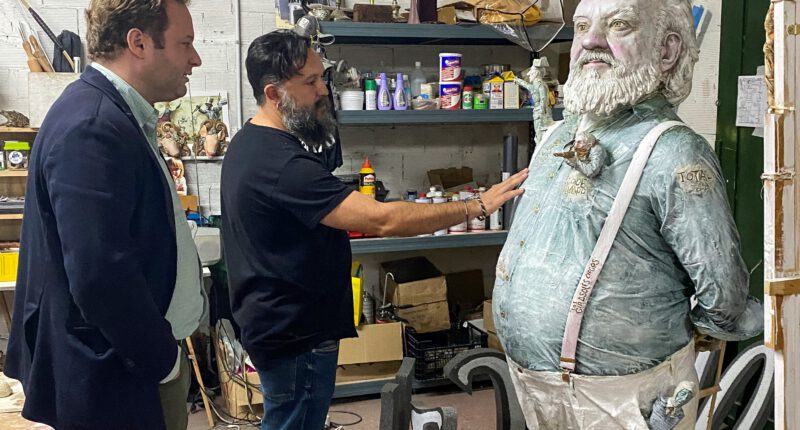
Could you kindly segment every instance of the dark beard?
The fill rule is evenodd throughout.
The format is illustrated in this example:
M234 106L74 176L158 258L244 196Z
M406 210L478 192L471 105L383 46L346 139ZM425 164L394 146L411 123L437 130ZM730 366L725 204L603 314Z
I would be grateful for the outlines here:
M289 132L295 136L311 149L318 151L322 148L329 148L333 143L333 135L337 126L336 121L332 114L332 105L327 97L321 98L314 106L301 109L287 93L283 91L278 108L283 118L284 124Z

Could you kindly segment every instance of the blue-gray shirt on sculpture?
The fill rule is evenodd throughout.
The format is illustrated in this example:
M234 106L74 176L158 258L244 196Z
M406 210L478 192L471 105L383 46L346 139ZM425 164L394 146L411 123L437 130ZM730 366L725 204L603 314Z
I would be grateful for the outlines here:
M656 144L589 301L580 332L576 355L578 375L626 375L656 366L691 341L693 325L703 333L726 340L742 340L759 334L763 328L763 311L757 301L748 297L748 273L740 254L740 240L730 212L719 164L708 142L687 127L676 127L663 134ZM568 165L563 158L553 156L574 139L580 117L570 116L558 127L531 162L524 194L518 201L511 230L498 262L493 297L494 317L500 339L509 358L526 368L539 371L560 371L559 358L566 321L573 295L634 153L644 136L657 124L678 118L664 97L657 95L594 126L590 131L607 152L606 164L600 175L590 179ZM694 295L699 303L691 310L690 298Z

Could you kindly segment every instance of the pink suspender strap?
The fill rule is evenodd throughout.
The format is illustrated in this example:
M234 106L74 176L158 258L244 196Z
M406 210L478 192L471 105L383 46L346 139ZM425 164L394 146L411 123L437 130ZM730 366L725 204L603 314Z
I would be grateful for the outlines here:
M645 166L656 143L663 133L674 127L685 125L678 121L667 121L653 128L645 137L636 151L618 192L587 265L581 277L571 303L562 344L560 363L562 370L562 379L568 383L570 373L576 369L576 349L583 316L586 310L590 295L602 269L640 179Z

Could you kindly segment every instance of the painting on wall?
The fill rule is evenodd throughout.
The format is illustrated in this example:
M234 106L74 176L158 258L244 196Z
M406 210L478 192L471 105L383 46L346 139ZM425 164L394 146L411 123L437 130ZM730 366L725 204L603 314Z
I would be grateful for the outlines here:
M223 156L227 148L230 123L227 92L202 92L189 95L171 102L156 103L155 107L158 113L157 135L160 148L164 156L174 158Z

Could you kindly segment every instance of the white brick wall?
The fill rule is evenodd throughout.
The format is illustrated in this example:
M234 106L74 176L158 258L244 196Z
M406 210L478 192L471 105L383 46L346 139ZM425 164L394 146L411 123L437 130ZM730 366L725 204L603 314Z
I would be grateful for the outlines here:
M380 178L393 193L389 196L398 197L407 188L423 189L427 186L426 171L433 168L467 165L473 167L477 179L491 183L499 179L501 138L505 132L514 131L520 136L520 153L523 158L527 150L527 130L525 126L497 125L449 125L445 126L353 127L342 129L345 164L339 173L355 173L366 155L370 156ZM256 109L243 66L241 78L236 76L237 49L241 50L242 62L250 42L256 37L275 28L275 13L272 0L193 0L190 6L197 38L196 45L204 64L192 75L191 88L193 92L226 90L229 94L232 128L239 129L235 87L241 85L244 119L251 117ZM466 66L474 73L484 63L506 63L518 70L529 66L528 54L515 47L448 47L334 46L329 49L329 57L347 59L351 65L367 69L411 72L415 60L422 61L427 74L434 78L438 52L455 50L463 53ZM705 0L694 3L704 4L712 13L712 20L702 46L702 58L696 69L694 92L680 110L681 116L713 143L715 134L721 0ZM9 24L25 17L16 0L0 0L0 109L28 110L28 101L26 61L18 36ZM89 0L30 0L32 4L57 34L64 28L85 36L84 10ZM448 253L435 252L431 254L435 263L445 270L482 267L489 286L493 277L493 264L497 248L485 248ZM240 1L241 25L241 46L237 45L234 22L235 1ZM368 261L378 261L403 256L395 254L364 258ZM373 266L369 264L368 285L375 285L377 275L371 276ZM40 31L46 52L52 53L52 45ZM391 0L377 0L377 4L391 4ZM400 1L401 6L407 7L408 1Z

